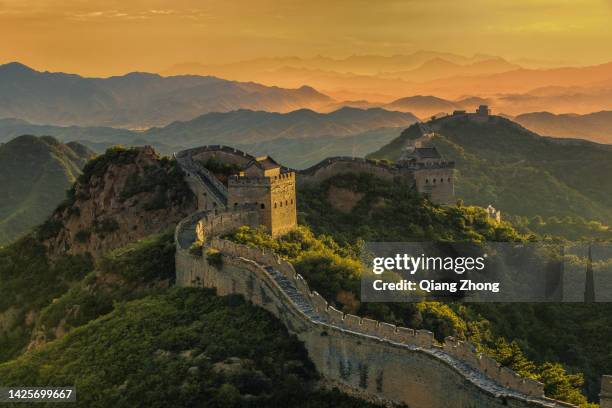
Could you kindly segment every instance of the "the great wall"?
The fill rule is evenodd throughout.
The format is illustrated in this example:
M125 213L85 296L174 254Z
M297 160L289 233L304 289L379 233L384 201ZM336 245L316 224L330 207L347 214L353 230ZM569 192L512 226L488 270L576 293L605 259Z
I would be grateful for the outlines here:
M209 146L182 152L174 155L185 172L188 183L199 198L200 210L180 222L175 229L177 286L214 287L219 295L240 294L253 303L269 311L282 321L289 331L303 341L311 359L327 385L336 387L365 399L390 405L402 403L412 408L460 407L570 407L574 406L544 397L543 385L534 380L521 377L508 368L499 366L493 359L476 351L473 345L447 337L443 344L438 344L431 332L406 328L343 313L333 307L317 293L310 290L307 283L288 262L280 259L272 253L234 243L220 237L244 225L257 226L270 221L263 218L261 202L231 202L227 197L232 195L211 173L202 169L202 158L212 155L228 162L244 166L258 159L237 150L221 146ZM408 181L406 174L395 166L361 159L334 158L299 173L297 183L314 183L341 172L372 172L379 176ZM602 408L612 408L612 395L608 401L606 392L612 394L612 383L602 393ZM218 251L220 258L208 256L210 250ZM281 198L288 204L288 192L284 191ZM280 173L272 172L268 177L274 179ZM290 174L291 169L282 169L281 173Z

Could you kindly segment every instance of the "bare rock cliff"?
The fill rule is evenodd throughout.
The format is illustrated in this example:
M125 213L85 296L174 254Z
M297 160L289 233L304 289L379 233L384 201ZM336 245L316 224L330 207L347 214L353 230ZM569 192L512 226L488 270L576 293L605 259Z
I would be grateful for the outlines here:
M149 146L129 149L117 148L110 149L104 154L91 161L85 166L83 173L68 194L68 198L55 212L51 218L41 229L42 237L52 259L66 253L74 255L88 252L95 258L108 251L122 246L151 234L164 232L174 227L177 222L196 209L195 198L183 180L181 171L173 160L159 157L153 149Z

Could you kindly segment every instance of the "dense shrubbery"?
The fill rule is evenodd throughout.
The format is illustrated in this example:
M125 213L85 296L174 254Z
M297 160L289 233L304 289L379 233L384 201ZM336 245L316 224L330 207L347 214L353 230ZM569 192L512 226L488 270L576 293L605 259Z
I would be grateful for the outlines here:
M125 188L119 196L124 200L141 193L155 193L150 202L145 205L147 210L153 210L167 208L172 202L176 202L181 197L188 197L192 194L183 179L182 173L176 161L164 157L159 160L159 166L149 166L145 168L143 175L133 174L127 179Z
M121 146L115 146L106 150L104 154L98 156L88 162L83 169L82 174L78 177L78 182L82 184L88 184L92 177L101 177L106 172L109 165L114 164L118 165L125 164L129 164L133 163L138 154L137 150L133 148L125 148Z
M510 216L511 222L518 228L525 231L532 231L540 236L559 237L574 241L612 241L612 228L598 221L591 221L587 220L582 217L549 217L545 219L540 216L530 217Z
M66 292L72 284L82 278L93 269L92 259L88 255L72 256L66 256L59 259L51 266L46 255L46 248L32 236L28 236L4 248L0 248L0 313L12 308L17 313L6 329L0 332L0 361L10 358L18 353L27 345L32 327L26 324L27 313L36 311L48 304L55 298Z
M173 281L175 277L175 267L174 256L175 250L173 236L171 233L160 236L152 236L128 245L128 246L110 252L102 257L99 268L103 272L117 274L129 281L141 281L150 282L161 279Z
M229 163L221 161L214 157L210 157L205 161L200 161L200 164L215 175L223 175L227 177L240 171L241 167L233 163Z
M53 218L48 218L45 222L35 229L36 237L40 240L44 240L52 238L56 236L60 232L63 227L62 222L58 220Z
M433 204L416 192L399 183L386 182L368 174L355 175L347 174L329 179L316 188L299 190L298 205L302 222L312 226L313 230L318 233L330 234L343 242L353 242L358 239L386 242L401 241L449 241L456 242L512 241L532 239L527 235L519 234L510 224L496 222L490 219L482 208L470 206L454 206L442 207ZM363 197L349 213L343 212L332 207L327 200L328 192L331 186L363 194Z
M12 308L18 312L8 330L0 332L0 361L14 357L26 346L35 327L53 330L62 322L63 330L69 330L112 310L114 302L145 296L153 291L160 281L168 282L174 280L174 247L172 234L153 236L107 254L102 258L95 274L91 272L95 269L90 255L66 256L57 259L51 264L47 258L45 247L32 237L27 237L5 248L0 249L0 300L0 313ZM26 314L31 313L35 316L40 311L40 321L26 324ZM55 333L49 332L45 336L50 339L55 337Z
M374 407L367 403L349 398L338 393L312 391L310 383L318 377L301 343L287 333L281 323L262 309L249 305L237 296L217 297L208 289L181 289L119 305L109 314L69 333L65 337L11 362L0 365L0 384L41 386L74 384L79 392L77 406L88 407L118 406L183 407L205 405L209 407L354 407Z

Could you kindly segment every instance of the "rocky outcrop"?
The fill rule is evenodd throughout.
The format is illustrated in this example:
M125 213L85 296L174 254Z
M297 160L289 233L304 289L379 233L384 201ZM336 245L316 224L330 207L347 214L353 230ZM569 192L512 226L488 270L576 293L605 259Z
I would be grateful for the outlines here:
M149 235L166 231L173 228L180 220L196 209L195 197L184 181L180 170L174 161L160 158L150 146L127 149L114 148L89 163L69 194L69 199L59 207L49 221L43 226L45 243L52 258L67 254L89 253L96 257L110 250L120 247Z

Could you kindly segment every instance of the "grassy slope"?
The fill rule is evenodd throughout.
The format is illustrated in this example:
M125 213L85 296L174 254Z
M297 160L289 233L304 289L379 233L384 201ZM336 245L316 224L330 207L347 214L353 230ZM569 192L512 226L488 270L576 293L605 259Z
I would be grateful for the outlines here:
M45 220L59 202L65 198L65 192L75 180L90 153L86 150L72 149L68 146L64 145L49 137L22 136L0 147L0 183L3 187L3 193L0 197L0 245L5 244L25 233L34 226Z

